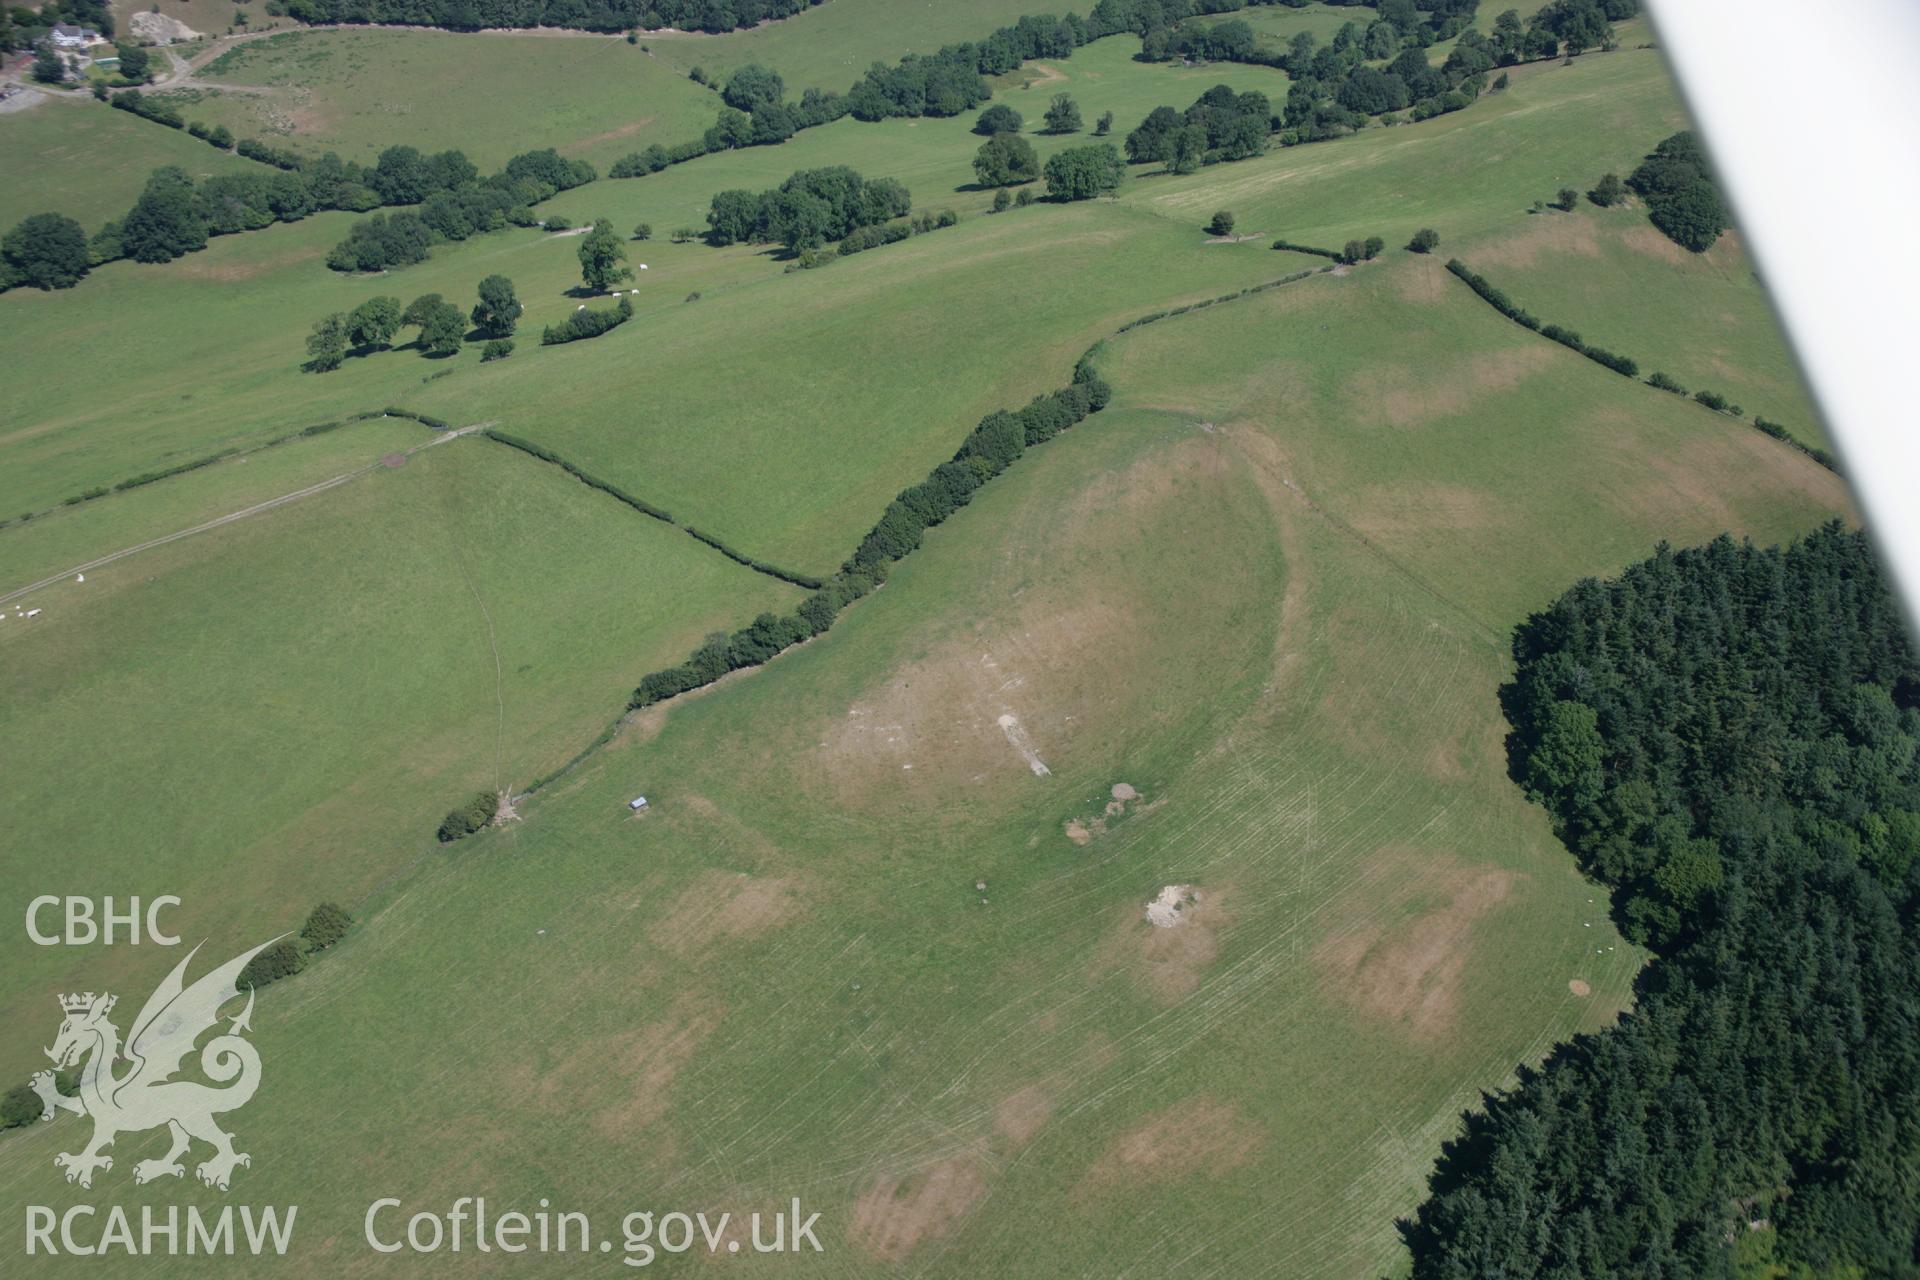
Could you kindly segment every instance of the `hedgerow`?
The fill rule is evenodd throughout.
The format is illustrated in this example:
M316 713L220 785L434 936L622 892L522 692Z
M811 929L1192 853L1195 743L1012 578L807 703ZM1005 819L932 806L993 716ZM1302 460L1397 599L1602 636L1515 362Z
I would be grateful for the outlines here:
M451 843L475 833L491 824L497 809L497 798L492 792L482 791L476 793L468 800L448 813L438 829L438 838L441 843Z
M488 427L480 433L488 438L516 449L559 467L590 487L606 493L641 513L669 524L677 523L669 512L629 493L610 482L587 473L568 460L535 443Z
M1457 259L1450 259L1447 264L1447 270L1463 281L1492 306L1510 319L1531 330L1539 331L1541 327L1537 319L1514 303L1503 291L1472 271Z
M1067 388L1039 397L1018 412L999 411L984 418L949 461L935 468L926 480L902 492L888 507L848 560L789 615L761 614L751 625L729 634L715 633L683 663L646 675L630 698L630 709L640 709L714 682L734 670L760 665L784 650L828 630L841 610L883 582L891 565L920 546L925 532L968 503L980 486L1018 459L1027 448L1048 440L1106 405L1111 390L1084 359Z
M1508 318L1553 340L1619 374L1638 379L1638 364L1630 358L1585 343L1578 333L1555 324L1543 325L1513 302L1504 292L1466 267L1457 258L1447 262L1447 269ZM1793 437L1779 424L1756 419L1753 425L1794 448L1829 470L1838 470L1836 460L1827 451L1806 445ZM1706 408L1735 417L1744 417L1744 411L1717 392L1701 390L1693 394L1693 400ZM1663 372L1655 371L1646 378L1646 385L1684 397L1688 390Z
M1182 315L1300 281L1320 273L1325 268L1306 270L1195 303L1169 309L1148 313L1124 324L1114 331L1116 335L1162 320Z
M1283 238L1274 240L1271 249L1281 250L1307 254L1326 258L1335 261L1341 260L1342 254L1337 251L1291 242Z
M614 308L603 310L579 309L558 325L544 326L541 338L541 345L558 345L599 336L626 322L633 315L633 307L629 298L623 296Z

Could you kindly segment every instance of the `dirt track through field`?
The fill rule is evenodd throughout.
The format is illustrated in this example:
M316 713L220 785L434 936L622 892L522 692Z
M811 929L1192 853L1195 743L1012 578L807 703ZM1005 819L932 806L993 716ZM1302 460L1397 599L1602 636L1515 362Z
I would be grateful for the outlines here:
M384 458L351 471L188 528L115 551L36 582L0 595L0 604L9 603L31 593L138 553L150 550L254 516L323 492L365 475L386 465ZM438 435L404 452L409 457L423 450L481 429L492 424L478 423Z

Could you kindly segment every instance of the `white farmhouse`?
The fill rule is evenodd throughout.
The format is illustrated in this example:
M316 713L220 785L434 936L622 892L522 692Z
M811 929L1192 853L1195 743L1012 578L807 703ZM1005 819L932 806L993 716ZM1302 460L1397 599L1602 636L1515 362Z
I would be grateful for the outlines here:
M51 39L55 48L65 50L78 50L103 42L103 37L94 29L74 26L64 23L56 23L51 32Z

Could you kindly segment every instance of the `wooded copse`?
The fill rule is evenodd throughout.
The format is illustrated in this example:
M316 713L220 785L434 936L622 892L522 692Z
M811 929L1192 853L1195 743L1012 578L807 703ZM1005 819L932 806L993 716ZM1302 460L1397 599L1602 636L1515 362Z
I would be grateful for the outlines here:
M1622 929L1655 951L1632 1010L1614 1028L1564 1044L1513 1088L1489 1095L1439 1162L1427 1200L1406 1228L1417 1280L1485 1275L1491 1258L1504 1276L1610 1278L1912 1274L1920 1221L1920 1188L1908 1177L1920 1150L1920 933L1920 667L1864 534L1833 524L1782 550L1732 542L1657 554L1612 581L1584 580L1515 633L1516 678L1500 694L1513 728L1510 764L1589 874L1607 888Z
M911 194L904 185L890 178L867 179L848 166L840 165L795 172L777 188L756 192L738 188L719 192L711 198L706 236L709 245L722 246L738 243L779 243L793 254L844 237L858 228L881 224L911 212Z
M428 155L408 145L387 148L372 168L345 161L330 152L316 159L284 154L285 166L263 159L261 169L213 176L197 181L176 165L155 169L131 210L87 239L85 263L70 248L72 219L61 219L57 237L49 233L58 214L36 215L16 226L0 264L0 288L24 284L47 288L72 287L94 267L120 258L159 264L205 248L211 238L299 220L319 210L368 211L386 205L416 206L357 222L328 255L328 265L338 271L376 271L424 260L433 242L461 240L477 232L536 222L530 206L597 176L591 165L562 157L550 147L517 155L498 173L482 179L473 163L458 149Z

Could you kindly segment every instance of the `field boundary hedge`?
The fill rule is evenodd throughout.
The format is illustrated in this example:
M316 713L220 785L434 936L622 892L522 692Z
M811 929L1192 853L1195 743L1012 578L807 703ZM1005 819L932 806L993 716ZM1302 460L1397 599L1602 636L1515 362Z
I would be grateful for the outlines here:
M1337 251L1291 242L1282 238L1274 241L1270 247L1274 250L1281 250L1323 257L1336 262L1342 261L1342 255Z
M1019 411L1000 410L985 416L949 460L935 467L923 481L900 492L834 575L816 583L811 594L786 616L763 613L750 624L729 634L716 634L680 664L648 673L634 689L625 713L568 762L529 785L522 795L529 795L559 779L613 739L629 714L711 685L735 671L763 665L781 653L826 632L846 607L884 584L891 566L920 547L925 533L971 501L973 494L1035 445L1044 443L1107 405L1112 391L1084 357L1076 366L1069 386L1036 398ZM725 546L689 527L680 527L730 556ZM801 575L789 575L786 580L799 583Z
M1179 316L1297 282L1325 272L1329 268L1313 268L1198 302L1146 314L1124 324L1114 332L1114 337L1165 319Z
M827 631L845 607L884 584L890 566L919 547L924 533L970 501L973 493L1035 445L1044 442L1107 406L1112 391L1093 363L1107 340L1102 338L1078 358L1068 387L1036 398L1019 411L998 410L984 417L950 460L935 468L924 481L900 493L840 568L785 618L764 612L752 625L711 639L680 665L643 676L624 712L570 760L529 784L515 799L527 797L565 776L614 739L631 713L710 686L733 671L764 664L777 654ZM1332 270L1324 267L1305 270L1198 302L1141 316L1117 329L1113 335L1303 280ZM690 527L686 531L731 554ZM503 434L489 429L482 433L499 440ZM523 442L502 440L535 452Z
M1558 343L1616 373L1641 383L1638 363L1631 358L1585 343L1577 332L1553 323L1544 323L1516 304L1505 291L1455 259L1449 259L1445 268L1502 315L1518 325ZM1838 473L1837 461L1826 450L1811 446L1795 438L1780 424L1757 416L1749 425L1798 451L1826 469ZM1691 399L1717 415L1744 420L1744 412L1714 392L1700 390ZM1685 397L1687 392L1664 373L1655 370L1642 384Z
M631 494L614 484L589 473L557 454L528 440L487 427L480 434L499 443L521 451L560 468L587 486L605 493L641 513L674 527L679 527L677 522L669 512Z
M818 590L823 584L819 578L789 570L738 551L720 539L693 526L680 523L668 511L634 495L614 484L590 473L544 446L493 428L486 428L479 434L560 468L587 486L605 493L641 513L678 529L744 567L791 584L811 590Z
M230 459L248 457L297 439L314 437L339 429L354 422L396 417L413 420L440 432L451 429L444 420L398 408L387 408L354 414L346 418L326 420L287 432L248 447L233 447L177 464L141 473L113 483L93 486L62 500L53 506L0 520L0 529L26 524L63 507L75 506L186 474Z
M810 590L817 590L823 586L823 580L813 576L795 572L742 553L721 540L691 525L680 525L684 532L737 563L761 573Z
M391 406L378 411L372 411L357 415L360 420L366 420L382 417L402 418L416 421L436 431L445 432L452 429L448 421L433 416L403 408Z

